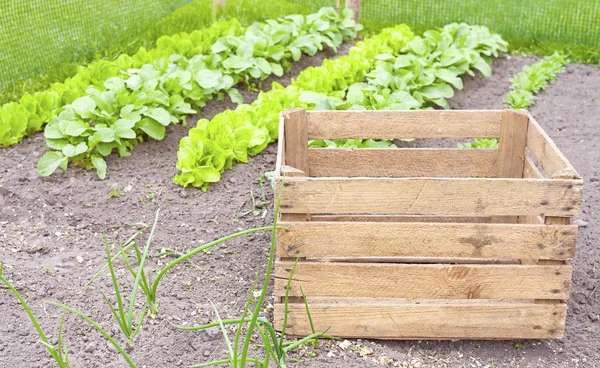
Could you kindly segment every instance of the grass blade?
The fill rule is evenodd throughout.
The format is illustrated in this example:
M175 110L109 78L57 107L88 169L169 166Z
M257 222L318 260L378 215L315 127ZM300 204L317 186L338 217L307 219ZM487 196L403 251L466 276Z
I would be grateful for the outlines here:
M249 322L248 331L244 340L241 359L241 368L245 367L247 359L246 357L248 353L250 342L254 328L260 312L260 309L264 302L268 288L272 271L275 251L275 243L277 227L277 222L279 214L281 195L283 188L283 183L281 184L274 215L273 225L271 229L271 244L269 254L269 258L261 292L257 305L252 316L252 321Z
M44 303L50 304L61 308L69 312L76 314L87 322L93 327L109 341L117 350L123 357L127 362L131 368L136 368L136 365L126 352L99 324L83 313L77 310L66 305L50 301L43 300Z
M314 334L316 333L313 321L311 316L307 299L303 291L302 286L300 286L301 295L302 295L305 306L306 311L309 321L311 328L312 334Z
M13 293L20 303L26 312L28 316L35 328L41 340L43 345L46 347L50 354L60 367L62 368L64 365L59 355L56 351L55 347L50 344L39 323L33 314L27 303L20 294L14 287L7 279L3 277L3 265L4 264L0 263L0 281L5 284L8 289Z
M147 226L134 233L125 243L126 245L125 247L121 247L122 251L115 255L112 259L113 262L119 257L121 253L128 249L135 244L133 241L137 236L147 228ZM108 262L97 272L94 275L83 287L77 290L74 291L76 292L80 292L84 290L98 277L105 271L108 266Z
M205 250L224 242L237 237L247 234L262 231L270 230L272 227L260 227L242 231L226 236L197 248L181 256L174 260L162 269L158 274L152 285L151 294L152 296L156 296L156 292L161 279L172 268L181 262Z
M143 255L138 265L138 271L135 280L132 292L131 292L129 309L127 316L127 324L129 329L131 329L133 321L133 317L137 292L143 272L145 261L147 259L149 250L156 227L157 226L160 209L159 207L156 212L154 224L153 225L149 236L145 246Z
M112 262L109 244L105 233L104 235L104 239L107 257L108 257L108 264L112 281L113 287L115 291L117 302L117 310L115 311L112 305L106 296L102 292L102 294L109 305L115 316L119 322L124 333L129 340L130 338L131 332L125 322L126 320L121 296L119 288L118 283Z
M228 349L230 359L233 363L233 368L237 367L237 362L234 358L234 355L232 345L226 330L225 329L224 324L223 324L217 309L213 302L209 300L214 311L217 319L219 323L220 328Z

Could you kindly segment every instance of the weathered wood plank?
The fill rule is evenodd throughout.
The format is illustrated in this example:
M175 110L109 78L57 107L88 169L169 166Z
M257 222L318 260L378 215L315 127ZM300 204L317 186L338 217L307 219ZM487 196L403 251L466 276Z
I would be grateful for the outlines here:
M308 150L310 170L310 176L317 177L496 177L496 160L498 151L494 149L465 149L431 148L399 149L390 148L374 149L345 149L317 148Z
M310 217L314 221L341 222L432 222L455 223L490 223L490 216L440 216L412 215L315 215Z
M282 176L281 169L285 162L285 144L284 121L284 116L281 112L279 122L278 131L277 154L275 173L275 176Z
M419 111L308 111L308 136L310 140L329 139L347 139L351 138L360 139L428 138L469 138L476 137L495 138L499 137L502 110L471 111L467 110L423 110Z
M525 112L529 118L529 126L527 136L527 147L531 153L540 164L549 177L556 177L580 179L581 177L560 151L550 137L544 131L531 115Z
M511 259L519 258L556 259L564 260L573 258L576 244L577 226L490 224L433 223L381 223L339 222L315 222L313 218L310 223L280 222L279 225L286 228L277 230L277 254L282 257L359 257L363 256L378 257L449 257Z
M306 114L306 110L302 109L293 109L283 111L284 123L285 147L285 161L283 164L293 167L304 172L306 176L310 175L309 169L308 154L307 121Z
M528 266L522 265L493 265L395 264L301 262L297 264L292 280L290 292L290 296L301 296L300 286L306 295L318 296L392 298L457 299L567 299L569 294L572 269L569 265ZM294 263L280 261L275 264L275 296L284 296L290 272Z
M391 304L385 305L310 304L310 313L317 332L325 332L336 337L349 338L397 339L415 338L430 339L522 339L558 338L564 336L566 305L537 305L532 303L510 304L503 303L478 305L468 304L431 305L423 304ZM305 336L312 333L303 304L289 304L288 323L286 333L290 335ZM281 330L284 317L283 304L275 304L274 322L276 329Z
M285 186L281 202L281 213L337 214L408 214L504 216L537 215L568 216L578 213L581 201L583 183L579 180L565 180L454 178L351 178L347 179L307 178L286 178Z
M528 119L527 115L519 114L512 110L505 110L502 115L497 162L497 178L522 178L524 169L526 151ZM490 220L494 223L518 223L518 216L495 216Z

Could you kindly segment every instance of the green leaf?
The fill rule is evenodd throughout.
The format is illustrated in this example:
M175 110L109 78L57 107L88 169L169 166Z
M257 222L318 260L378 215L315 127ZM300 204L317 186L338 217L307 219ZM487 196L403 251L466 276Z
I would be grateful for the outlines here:
M145 118L140 121L136 126L143 131L149 136L154 139L158 140L162 140L164 137L166 128L165 126L153 120Z
M67 121L63 120L59 122L59 127L63 134L75 137L81 136L89 127L87 123L77 120L69 120Z
M237 89L233 88L232 88L228 90L227 91L227 92L232 102L233 102L239 105L239 104L243 104L244 102L243 96L241 94Z
M219 84L219 79L221 75L218 71L209 70L207 69L203 69L195 75L195 79L199 85L203 88L208 89L217 87Z
M115 141L116 136L115 135L115 131L109 128L97 127L93 137L96 141L100 142L109 143Z
M55 151L51 151L45 153L40 159L37 166L37 170L41 176L48 176L52 174L59 167L63 165L68 162L68 159L63 153Z
M45 127L44 132L44 136L48 139L60 139L64 138L64 136L60 129L59 124L57 123L50 123Z
M92 163L97 170L97 174L98 176L101 180L105 179L106 175L107 166L105 160L100 156L95 155L91 157Z
M84 96L75 100L71 105L73 109L78 115L85 119L91 118L95 116L96 103L94 101L90 96Z
M159 107L155 108L150 108L143 114L155 120L161 124L165 126L168 126L171 122L171 116L169 112L163 108Z
M136 137L135 131L131 129L135 126L135 122L127 119L118 119L113 126L114 131L118 137L128 139L135 139Z
M66 156L70 158L86 152L88 150L88 146L85 142L81 142L76 146L72 144L68 144L62 149L62 153Z

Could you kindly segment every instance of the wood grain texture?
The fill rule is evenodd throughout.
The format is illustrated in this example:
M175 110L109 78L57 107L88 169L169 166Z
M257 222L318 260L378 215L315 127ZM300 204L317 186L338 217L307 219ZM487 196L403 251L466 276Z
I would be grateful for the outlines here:
M429 305L425 304L352 305L334 304L310 304L311 316L317 332L327 331L330 335L345 338L402 339L527 339L558 338L564 336L566 305L537 305L532 303L510 304L497 303L480 305L466 304ZM311 333L310 325L303 304L290 304L286 334L297 336L305 336ZM281 330L283 322L283 305L276 303L274 318L275 329Z
M437 216L415 215L315 215L310 217L314 221L341 222L432 222L455 223L490 223L490 216Z
M279 225L286 228L277 230L277 254L281 257L296 257L300 256L309 258L330 257L444 257L510 259L520 258L553 259L566 260L574 257L578 226L537 225L485 224L436 223L386 223L316 222L314 220L306 223L280 222Z
M529 124L527 136L527 146L530 152L541 165L548 176L554 178L566 178L581 179L581 177L560 151L550 137L544 131L536 121L528 113L529 119Z
M497 215L503 216L536 215L569 216L579 212L581 201L583 183L579 180L497 179L462 178L447 179L443 178L351 178L347 179L307 178L287 178L281 201L281 213L337 214L411 214L492 216Z
M285 144L284 121L284 117L283 113L280 113L280 116L278 130L277 155L275 172L275 176L282 176L281 168L284 164L285 160Z
M525 149L527 140L528 116L519 114L512 110L505 110L502 115L498 152L497 165L497 178L522 178L523 176L526 152ZM518 216L498 216L491 219L492 223L518 223Z
M310 218L310 214L306 213L281 213L280 216L281 221L308 221ZM302 171L293 167L287 165L283 165L280 171L284 178L293 177L306 177L306 174ZM278 198L280 185L278 184L275 191L276 193L276 198Z
M293 167L304 172L307 176L310 175L308 159L308 147L306 110L302 109L293 109L283 111L284 121L285 151L285 160L283 164Z
M499 138L502 110L471 111L467 110L422 110L419 111L308 111L308 136L310 140L327 139L370 139L419 138L470 138L474 137Z
M481 265L401 264L339 263L311 262L299 262L292 279L290 296L301 296L300 286L306 295L317 296L392 298L461 299L565 299L569 296L572 268L568 265L529 266L521 265ZM275 296L285 295L285 289L293 263L280 261L275 264Z
M355 149L317 148L308 150L310 176L317 177L471 177L496 177L496 160L498 151L494 149L466 149L432 148L397 149L392 148L372 149Z

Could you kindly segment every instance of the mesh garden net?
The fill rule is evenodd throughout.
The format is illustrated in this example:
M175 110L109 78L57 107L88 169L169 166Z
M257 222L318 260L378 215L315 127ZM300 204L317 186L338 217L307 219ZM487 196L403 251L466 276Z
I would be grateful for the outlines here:
M132 39L174 10L190 0L7 0L0 0L0 87L12 84L22 78L31 76L66 62L82 60L113 43L125 39Z
M600 1L596 0L361 0L361 20L397 23L430 27L439 26L454 22L465 22L471 24L483 25L504 36L524 40L551 41L575 45L583 45L596 46L600 45ZM289 0L293 2L316 8L323 6L335 6L336 0Z

